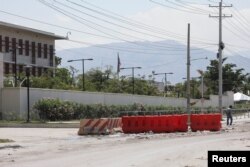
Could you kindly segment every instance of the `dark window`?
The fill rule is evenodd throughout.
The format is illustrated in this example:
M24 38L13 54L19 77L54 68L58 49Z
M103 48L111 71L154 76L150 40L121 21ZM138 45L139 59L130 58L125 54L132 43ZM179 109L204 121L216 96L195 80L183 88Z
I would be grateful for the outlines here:
M53 45L50 45L49 51L50 49L49 53L50 57L50 66L53 66L53 58L54 52Z
M19 49L19 55L22 55L23 53L23 40L21 39L20 38L18 43Z
M12 49L15 53L16 51L16 38L12 38Z
M35 42L32 42L32 64L35 64L36 62L36 57L35 46Z
M29 41L27 39L25 42L25 55L28 56L29 56Z
M5 68L4 66L5 72L3 73L8 74L9 74L9 64L8 63L4 63Z
M0 36L0 52L2 52L2 36Z
M9 37L5 37L5 52L9 52Z
M44 51L44 58L47 59L47 44L44 44L44 49L43 47Z
M13 55L12 53L13 57L12 60L15 61L16 59L15 54L16 56L16 38L12 38L12 44L11 49L12 47L12 51Z
M41 43L38 43L38 57L41 58L42 56Z

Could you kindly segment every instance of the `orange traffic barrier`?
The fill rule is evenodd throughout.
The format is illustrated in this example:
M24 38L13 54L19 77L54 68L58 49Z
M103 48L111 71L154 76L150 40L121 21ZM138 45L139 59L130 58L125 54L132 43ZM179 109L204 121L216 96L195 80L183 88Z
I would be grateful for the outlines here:
M186 114L182 114L184 115L179 115L177 118L177 126L178 124L176 131L181 132L187 132L188 130L188 123L187 125L188 115Z
M191 117L191 127L192 131L197 131L197 130L201 131L205 130L214 131L219 131L221 128L221 114L192 114Z
M111 133L114 128L121 128L122 123L121 118L102 118L100 119L84 119L80 121L80 126L78 131L78 135L96 134L107 134Z

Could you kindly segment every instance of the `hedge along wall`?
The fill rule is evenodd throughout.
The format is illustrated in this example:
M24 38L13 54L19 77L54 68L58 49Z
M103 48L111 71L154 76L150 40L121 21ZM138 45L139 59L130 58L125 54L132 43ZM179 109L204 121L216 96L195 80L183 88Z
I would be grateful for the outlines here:
M92 92L73 91L65 90L40 89L34 88L30 88L30 108L38 101L43 98L57 98L63 100L73 101L79 103L87 105L87 104L118 105L132 105L135 103L139 103L150 106L159 106L164 105L176 107L186 107L186 98L177 98L169 97L165 98L163 97L149 96L137 95L112 93ZM12 119L11 117L15 116L17 118L22 119L26 119L27 115L27 88L2 88L2 105L0 108L0 113L2 113L4 119ZM210 96L210 100L205 100L204 107L214 107L218 106L218 96ZM228 107L229 105L233 105L233 93L229 93L223 97L223 106ZM190 101L193 102L193 101L197 102L195 107L201 107L200 100L194 100L196 99Z
M120 117L126 115L154 115L177 114L183 114L187 112L185 108L165 106L164 105L156 106L143 105L139 103L136 103L132 105L108 105L98 104L86 105L74 102L67 101L63 101L58 99L50 99L47 98L37 101L33 107L33 111L37 113L40 119L53 121L60 120L69 120L87 118L99 118L116 117ZM207 108L207 112L216 112L216 110L212 108L208 109ZM192 113L200 113L200 109L192 111Z

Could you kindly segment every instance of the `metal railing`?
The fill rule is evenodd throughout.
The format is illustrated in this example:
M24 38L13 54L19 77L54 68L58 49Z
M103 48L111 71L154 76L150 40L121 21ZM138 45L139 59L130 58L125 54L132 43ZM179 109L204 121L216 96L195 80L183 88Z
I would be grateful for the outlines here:
M248 108L244 108L246 109L231 109L232 111L232 115L234 119L239 119L250 118L250 109ZM227 110L223 110L224 112L223 117L226 117L226 112L225 111Z

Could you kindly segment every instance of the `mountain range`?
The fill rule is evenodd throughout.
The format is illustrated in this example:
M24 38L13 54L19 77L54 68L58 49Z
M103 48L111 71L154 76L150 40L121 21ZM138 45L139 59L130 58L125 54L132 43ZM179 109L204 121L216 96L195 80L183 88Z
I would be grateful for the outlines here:
M146 76L151 75L153 70L157 73L173 72L173 75L168 75L167 78L168 82L172 83L183 82L183 80L186 76L187 66L187 52L186 45L172 40L165 40L167 41L153 42L123 42L89 46L90 47L75 48L58 51L56 55L62 58L61 67L67 67L72 66L79 70L78 74L82 73L82 62L67 62L68 60L72 60L86 58L93 58L93 61L86 61L84 64L85 72L92 68L98 68L104 71L109 66L113 66L113 71L116 72L117 68L118 53L122 67L132 67L139 66L143 68L135 70L135 77ZM191 47L191 77L195 77L199 76L198 69L202 70L206 70L206 67L210 64L210 60L217 58L216 53L216 46L213 47L215 51L206 47L201 48L195 47ZM246 52L241 54L235 52L236 55L231 55L223 54L223 57L228 57L225 63L233 63L237 65L237 68L244 68L246 73L250 71L250 55ZM131 75L131 70L122 70L119 75ZM156 80L161 81L163 80L164 75L160 76L156 76Z

